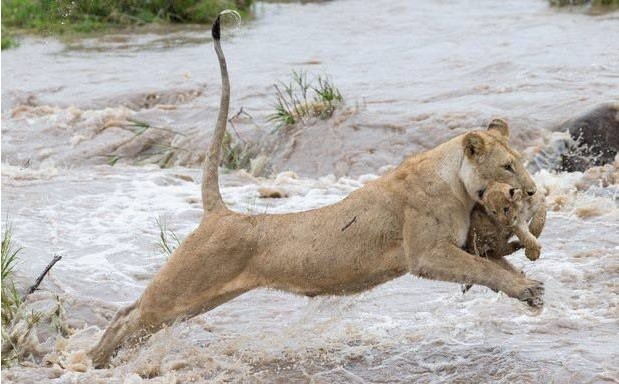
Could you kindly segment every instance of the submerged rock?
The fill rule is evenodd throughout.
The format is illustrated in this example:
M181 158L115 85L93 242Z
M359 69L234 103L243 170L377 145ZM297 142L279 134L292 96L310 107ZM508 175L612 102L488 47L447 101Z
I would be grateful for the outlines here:
M561 155L560 169L569 172L578 171L584 171L593 166L599 166L613 162L619 150L619 102L602 105L578 117L569 120L561 125L561 130L567 131L573 141L566 146L567 151Z
M589 168L612 163L619 150L619 102L615 102L601 105L590 111L561 123L557 130L557 135L550 145L539 152L533 159L528 168L532 173L542 169L572 172L579 171L583 172Z

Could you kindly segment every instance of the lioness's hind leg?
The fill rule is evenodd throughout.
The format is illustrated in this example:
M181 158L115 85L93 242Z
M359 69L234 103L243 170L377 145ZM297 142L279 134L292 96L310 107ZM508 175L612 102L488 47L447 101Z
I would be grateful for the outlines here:
M100 368L108 364L110 359L119 348L126 344L140 344L147 340L150 335L156 332L165 325L174 322L175 316L165 316L163 311L154 316L151 314L145 315L151 311L143 306L143 296L133 304L118 311L98 343L88 354L92 360L94 367Z
M138 333L142 328L142 326L138 308L139 304L139 300L129 306L121 309L116 313L110 324L109 324L100 340L94 348L87 353L92 360L94 366L98 368L106 365L119 346L129 337Z
M212 309L226 302L255 287L256 283L242 274L219 286L211 287L201 292L194 293L182 291L166 289L165 285L156 283L149 286L144 294L133 304L118 311L99 342L89 353L95 367L104 367L119 347L126 343L139 344L145 341L147 336L156 332L166 325L171 324L177 320L188 319ZM171 280L178 282L180 277Z

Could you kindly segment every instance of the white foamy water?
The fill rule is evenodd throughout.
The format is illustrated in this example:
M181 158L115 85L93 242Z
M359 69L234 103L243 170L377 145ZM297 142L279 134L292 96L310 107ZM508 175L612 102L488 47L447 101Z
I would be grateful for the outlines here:
M401 382L605 383L619 381L619 163L585 173L557 174L541 171L534 175L538 185L548 190L549 216L542 238L542 257L531 263L519 251L509 259L533 278L546 282L545 308L534 312L518 301L477 286L463 296L458 285L405 276L356 296L307 298L270 290L255 290L192 320L159 332L139 350L121 350L110 369L91 370L81 353L93 345L116 309L136 299L166 257L156 245L159 236L158 217L182 238L197 225L201 214L199 169L183 167L199 165L217 111L219 79L205 31L195 29L163 35L115 36L63 44L47 40L25 40L20 48L2 53L2 223L9 217L17 242L24 247L17 267L22 285L30 284L55 253L64 256L27 304L34 309L49 308L58 296L66 311L63 321L71 330L63 337L41 326L32 363L2 371L2 381L19 383L258 382L376 383ZM617 13L599 17L549 10L544 1L452 3L440 2L375 1L361 5L350 0L317 4L258 4L258 17L224 45L231 71L234 111L243 106L255 119L235 123L244 138L270 131L264 120L272 108L272 83L297 68L329 72L346 97L349 110L294 134L294 146L273 154L274 177L256 179L242 172L222 176L223 199L235 210L256 214L301 211L336 202L374 177L384 165L395 164L412 151L425 149L500 115L512 124L514 145L529 158L552 138L552 128L574 113L619 97L619 62L612 32L617 30ZM127 119L145 120L167 129L148 131L137 138L126 129ZM278 187L290 196L284 199L259 199L258 187ZM164 160L172 146L184 149L172 151L171 170L150 165ZM114 156L120 157L116 166L104 165Z

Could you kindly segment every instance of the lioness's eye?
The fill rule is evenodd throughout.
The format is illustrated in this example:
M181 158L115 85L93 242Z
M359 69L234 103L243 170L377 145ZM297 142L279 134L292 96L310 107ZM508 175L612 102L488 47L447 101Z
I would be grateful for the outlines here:
M510 172L514 172L514 170L511 164L512 163L508 164L507 164L503 166L504 169Z
M505 212L503 213L508 213L510 209L509 207L504 207L503 211Z

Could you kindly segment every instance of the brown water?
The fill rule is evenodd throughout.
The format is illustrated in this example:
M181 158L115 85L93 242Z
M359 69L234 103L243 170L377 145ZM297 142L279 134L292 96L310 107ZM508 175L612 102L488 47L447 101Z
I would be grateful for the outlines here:
M238 382L542 382L619 382L619 253L618 164L586 174L535 173L538 184L549 189L548 203L552 207L542 239L543 258L531 264L520 251L510 258L534 278L545 281L547 289L545 310L535 314L514 300L479 287L462 296L457 285L405 277L352 297L310 299L268 290L253 291L191 321L160 332L138 351L121 351L112 369L75 372L88 363L79 353L92 345L116 308L135 299L165 258L155 244L159 233L155 220L161 216L181 238L196 226L201 214L198 169L217 111L219 87L217 64L205 30L191 28L162 34L116 35L64 43L26 38L19 48L2 52L2 221L9 215L16 239L25 247L18 270L24 283L32 281L55 253L64 255L42 287L59 295L67 312L63 321L75 332L58 340L50 330L39 332L33 366L4 369L1 377L8 382ZM235 127L243 140L274 140L278 148L267 153L272 178L255 178L241 172L223 176L223 197L235 210L259 213L298 211L334 203L411 152L426 149L500 115L511 123L514 144L528 159L562 133L552 131L563 120L600 103L619 100L618 13L594 17L548 9L545 1L483 1L470 3L386 1L362 3L343 0L317 4L257 4L257 18L224 42L232 80L232 114L242 108L252 116L235 119ZM274 102L272 84L301 68L314 73L329 73L346 98L346 106L331 119L282 135L274 134L266 120ZM291 197L279 200L259 200L257 190L262 185L283 188ZM56 299L42 291L30 297L29 307L48 309ZM156 125L137 136L131 118ZM151 164L173 166L163 170Z

